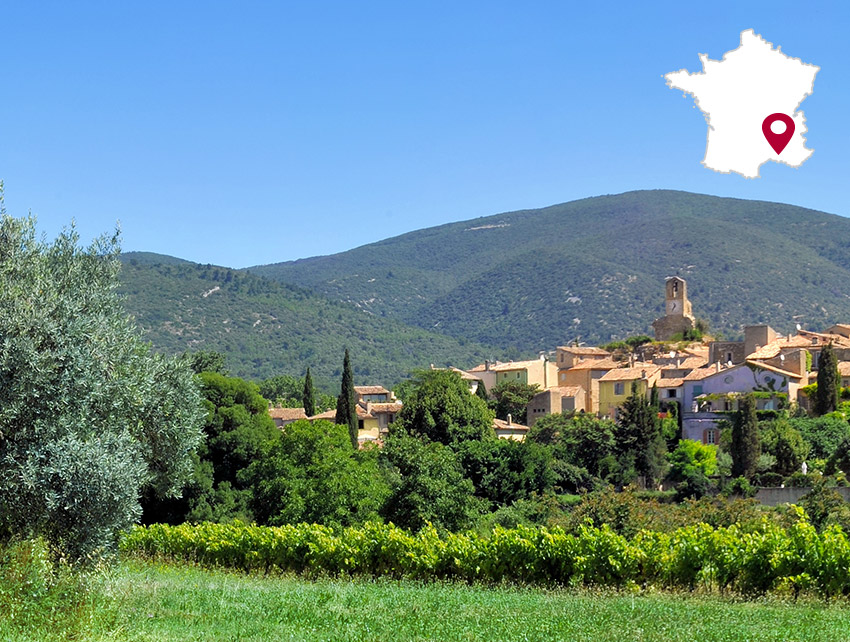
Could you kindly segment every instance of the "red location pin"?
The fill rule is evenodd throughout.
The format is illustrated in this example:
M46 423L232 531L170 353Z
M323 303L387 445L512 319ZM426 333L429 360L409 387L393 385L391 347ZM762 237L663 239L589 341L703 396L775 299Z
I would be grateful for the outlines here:
M783 113L773 113L765 118L762 124L762 130L767 141L777 154L781 154L793 135L795 130L795 124L791 117ZM772 131L771 126L775 121L782 121L786 126L785 130L781 133L776 133Z

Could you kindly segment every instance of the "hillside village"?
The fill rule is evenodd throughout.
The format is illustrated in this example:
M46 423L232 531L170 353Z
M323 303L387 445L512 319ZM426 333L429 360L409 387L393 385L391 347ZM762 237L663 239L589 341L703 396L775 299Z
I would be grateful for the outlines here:
M494 430L500 438L521 440L538 419L550 413L580 412L613 419L634 388L647 398L656 390L662 411L674 404L676 416L680 417L682 438L711 445L719 442L718 422L736 409L739 397L754 392L759 410L778 410L794 403L809 410L806 386L815 381L821 348L830 344L837 355L842 388L850 385L850 324L836 324L819 333L798 328L795 334L782 335L766 324L745 325L742 341L711 340L687 341L698 325L687 292L687 281L677 276L665 279L665 315L652 323L655 339L626 353L579 345L565 345L532 361L486 362L468 369L450 368L468 383L473 395L482 384L487 391L508 381L537 386L540 390L527 405L527 425L518 423L510 417L494 420ZM389 390L381 386L357 386L359 441L381 443L402 405ZM302 408L272 408L269 412L279 427L300 419L334 419L334 410L307 417Z

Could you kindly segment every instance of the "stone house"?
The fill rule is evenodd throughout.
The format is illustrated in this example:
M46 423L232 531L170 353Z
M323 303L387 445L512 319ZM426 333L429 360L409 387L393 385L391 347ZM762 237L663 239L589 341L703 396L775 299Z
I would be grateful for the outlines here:
M559 370L558 375L558 387L565 387L580 386L585 392L584 410L595 414L599 412L599 380L608 372L618 368L622 365L610 358L598 359L600 360L587 359L577 363L571 368Z
M530 401L527 406L527 423L529 428L533 427L537 420L548 414L570 412L584 412L586 397L584 389L580 386L559 386L537 393Z

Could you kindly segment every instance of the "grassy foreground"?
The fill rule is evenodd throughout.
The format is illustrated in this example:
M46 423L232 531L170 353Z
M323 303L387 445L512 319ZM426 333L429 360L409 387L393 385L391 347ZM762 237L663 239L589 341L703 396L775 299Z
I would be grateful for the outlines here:
M312 582L292 577L266 577L203 569L195 566L157 564L130 560L118 563L94 589L98 595L94 601L98 612L76 631L20 630L9 620L0 621L0 640L80 639L85 640L370 640L544 640L603 641L656 640L709 641L850 640L850 606L845 602L826 604L820 601L788 602L775 598L756 601L733 601L717 597L667 593L638 595L511 588L490 588L442 583L422 584L407 581L325 580Z

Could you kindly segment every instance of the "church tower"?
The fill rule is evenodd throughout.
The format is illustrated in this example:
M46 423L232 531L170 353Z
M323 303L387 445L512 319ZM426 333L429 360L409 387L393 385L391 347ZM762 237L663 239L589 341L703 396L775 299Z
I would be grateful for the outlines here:
M656 340L665 341L677 334L681 334L694 329L695 323L690 302L687 296L687 281L677 276L666 278L665 289L665 316L655 320L652 324Z

